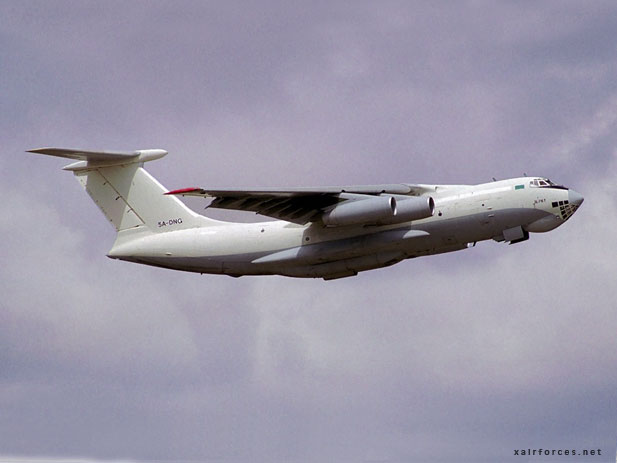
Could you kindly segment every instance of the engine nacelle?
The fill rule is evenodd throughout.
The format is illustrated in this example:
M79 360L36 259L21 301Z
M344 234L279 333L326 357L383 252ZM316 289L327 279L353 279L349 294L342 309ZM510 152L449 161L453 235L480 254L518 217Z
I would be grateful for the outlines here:
M336 206L331 210L323 214L322 218L324 225L339 226L368 223L377 223L394 216L396 211L396 201L393 197L387 196L379 196L375 197L368 197L367 199L353 200L348 201Z
M387 223L396 223L424 219L433 216L435 207L433 197L410 197L410 198L397 201L395 207L395 213L392 221Z
M434 212L434 200L430 197L410 197L397 201L393 196L378 196L365 199L347 201L333 208L322 216L323 224L331 226L342 226L358 224L392 224L421 219L432 216Z

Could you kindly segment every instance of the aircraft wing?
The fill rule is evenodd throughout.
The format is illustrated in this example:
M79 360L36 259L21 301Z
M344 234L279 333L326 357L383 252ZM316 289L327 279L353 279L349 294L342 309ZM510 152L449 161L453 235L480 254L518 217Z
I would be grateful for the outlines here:
M381 185L366 185L327 187L315 187L280 189L271 189L265 188L245 190L241 189L211 190L199 188L187 188L171 191L167 193L172 195L197 196L214 199L208 207L246 211L250 211L263 215L303 225L309 222L317 220L327 209L336 204L348 200L352 197L359 199L357 195L374 196L385 194L416 196L421 194L421 186L404 184L385 184Z

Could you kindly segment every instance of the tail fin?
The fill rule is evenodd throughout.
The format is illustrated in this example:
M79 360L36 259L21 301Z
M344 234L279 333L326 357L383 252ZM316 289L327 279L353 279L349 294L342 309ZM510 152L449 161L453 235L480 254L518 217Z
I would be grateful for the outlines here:
M161 158L168 153L163 150L144 150L129 152L88 151L56 148L41 148L28 151L34 153L63 157L78 160L78 161L63 168L74 173L80 183L86 190L93 200L118 232L133 230L147 231L156 233L200 226L220 224L220 222L201 216L190 209L175 196L163 195L168 191L142 167L144 162Z

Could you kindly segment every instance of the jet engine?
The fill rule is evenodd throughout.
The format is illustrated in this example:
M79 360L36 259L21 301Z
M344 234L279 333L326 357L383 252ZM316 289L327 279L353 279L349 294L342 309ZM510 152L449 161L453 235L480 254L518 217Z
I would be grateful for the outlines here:
M365 199L349 200L338 205L322 215L323 224L330 226L342 226L358 224L376 224L381 225L398 223L426 218L432 216L434 212L434 200L430 197L410 197L398 201L392 196L378 196Z
M410 197L396 202L395 214L392 221L387 223L398 223L408 221L419 220L433 216L435 207L433 197Z

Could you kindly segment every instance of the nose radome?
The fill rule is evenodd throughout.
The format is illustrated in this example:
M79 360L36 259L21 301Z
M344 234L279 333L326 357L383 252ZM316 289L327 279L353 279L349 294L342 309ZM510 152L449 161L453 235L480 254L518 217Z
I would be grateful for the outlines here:
M570 189L569 191L568 189L568 199L570 204L575 204L573 205L579 206L583 203L584 199L582 195L575 191Z

